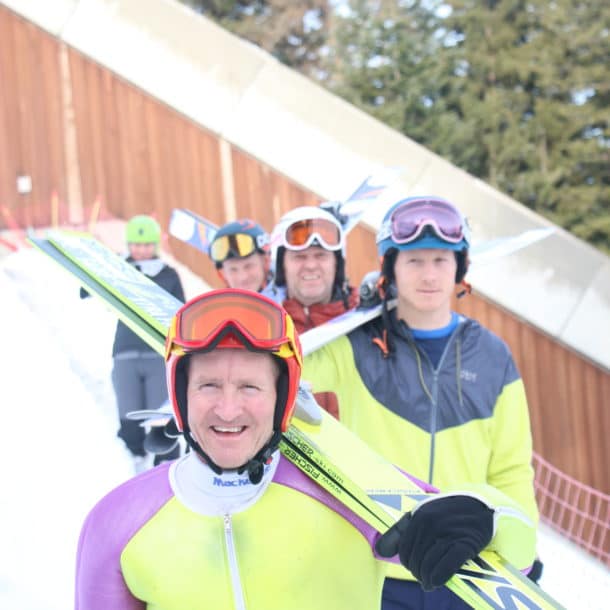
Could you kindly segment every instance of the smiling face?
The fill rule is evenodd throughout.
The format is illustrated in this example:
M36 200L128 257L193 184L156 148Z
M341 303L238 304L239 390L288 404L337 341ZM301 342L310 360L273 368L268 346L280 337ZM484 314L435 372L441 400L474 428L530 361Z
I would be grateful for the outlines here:
M333 286L336 272L336 257L334 252L326 250L318 246L313 246L301 251L285 250L283 262L288 297L295 299L303 305L308 306L319 303L323 304L331 302Z
M394 273L398 297L397 313L399 318L404 320L413 328L430 330L443 327L450 322L452 297L454 293L457 264L454 251L446 249L412 249L398 252L394 267Z
M187 393L187 408L188 424L195 439L205 453L222 469L235 469L249 461L272 436L276 397L276 384L279 373L278 365L270 354L251 352L244 349L217 349L212 352L192 355L189 363Z
M231 288L240 288L254 291L258 291L262 289L266 282L266 255L256 252L245 258L230 258L224 261L222 265L222 274L227 284Z
M128 247L129 253L131 257L134 261L139 261L151 259L156 257L157 245L156 243L128 243Z

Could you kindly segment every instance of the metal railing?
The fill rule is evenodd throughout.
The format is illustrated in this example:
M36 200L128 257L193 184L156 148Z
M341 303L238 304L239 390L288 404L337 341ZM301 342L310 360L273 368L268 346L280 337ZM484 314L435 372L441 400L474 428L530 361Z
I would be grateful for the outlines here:
M578 545L610 567L610 496L584 484L572 478L556 468L537 454L534 453L535 489L541 520L550 527Z

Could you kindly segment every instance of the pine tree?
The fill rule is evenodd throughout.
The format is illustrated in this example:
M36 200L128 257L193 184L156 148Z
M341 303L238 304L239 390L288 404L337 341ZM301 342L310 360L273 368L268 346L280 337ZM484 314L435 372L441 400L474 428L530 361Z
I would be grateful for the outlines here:
M610 122L607 59L610 55L610 8L603 3L588 6L571 0L544 1L540 0L455 0L442 6L424 3L397 4L399 15L392 20L381 20L368 2L355 3L356 10L343 24L336 53L359 61L338 63L342 73L331 80L337 93L466 170L606 251L610 251Z
M610 55L610 9L604 5L590 6L569 0L546 2L539 0L511 0L452 2L453 11L446 21L447 28L460 43L445 48L442 57L448 73L461 66L463 75L452 76L447 94L463 119L478 125L477 139L485 155L485 166L472 168L458 157L452 160L512 196L601 248L610 251L610 233L604 230L610 222L610 131L608 107L608 77L603 58Z
M233 33L265 49L283 63L312 77L317 79L320 54L326 42L326 21L328 13L326 0L305 0L298 2L291 0L180 0L195 10L205 15Z
M184 0L237 34L243 36L387 124L603 250L610 252L610 87L607 63L610 56L610 4L601 2L582 3L575 0L355 0L340 3L341 13L332 8L338 3L316 0L296 3L289 0Z

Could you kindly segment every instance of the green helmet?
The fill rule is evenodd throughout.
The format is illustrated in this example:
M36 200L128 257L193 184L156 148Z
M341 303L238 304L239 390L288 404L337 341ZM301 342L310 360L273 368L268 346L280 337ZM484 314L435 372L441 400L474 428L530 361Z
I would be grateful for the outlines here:
M138 215L131 218L126 225L126 243L152 243L159 244L161 237L161 227L154 218L146 215Z

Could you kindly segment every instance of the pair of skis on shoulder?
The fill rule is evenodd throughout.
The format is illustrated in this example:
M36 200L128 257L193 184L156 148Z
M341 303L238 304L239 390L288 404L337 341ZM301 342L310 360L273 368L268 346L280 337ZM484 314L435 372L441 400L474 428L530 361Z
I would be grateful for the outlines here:
M283 455L361 518L382 534L426 494L397 469L372 450L361 440L325 412L307 404L307 391L303 388L298 410L291 426L283 436L281 447ZM93 295L104 301L120 319L158 352L163 353L166 333L170 321L181 303L89 235L50 231L46 238L30 237L31 242L73 276ZM560 609L560 605L493 552L485 550L479 557L467 563L446 585L474 608L500 610L537 610Z

